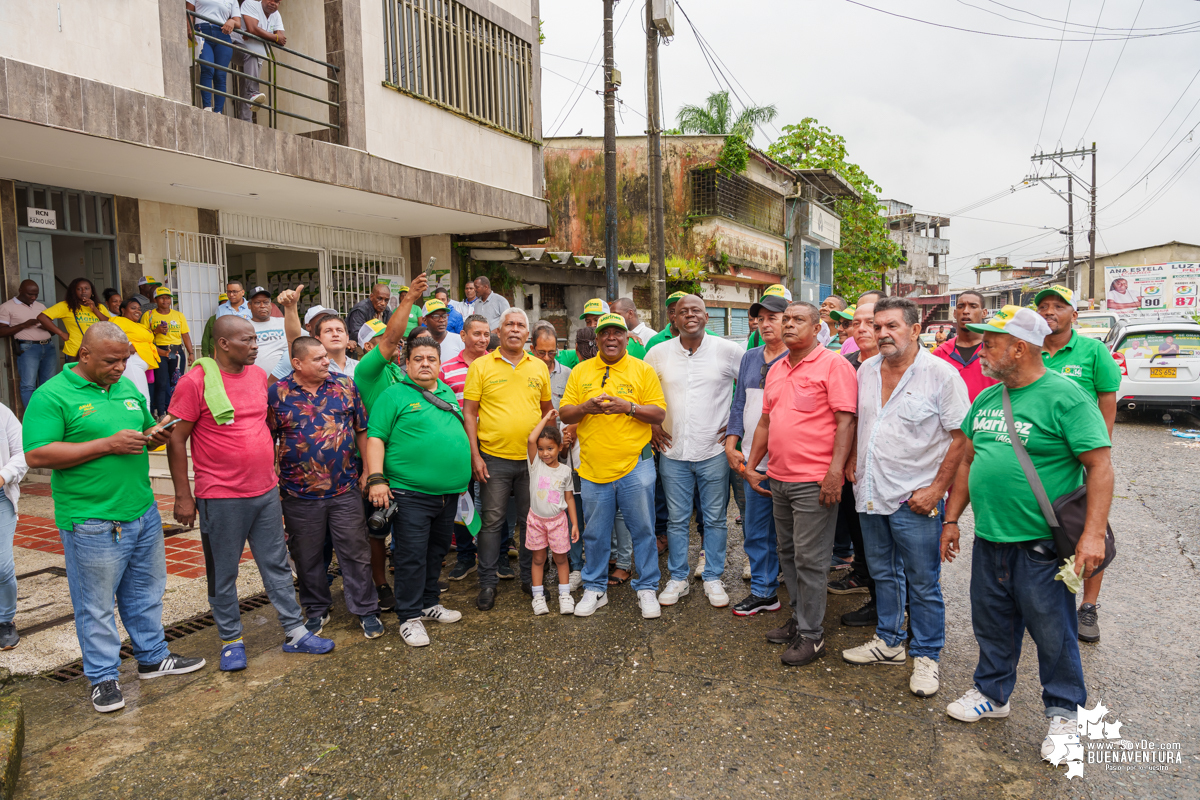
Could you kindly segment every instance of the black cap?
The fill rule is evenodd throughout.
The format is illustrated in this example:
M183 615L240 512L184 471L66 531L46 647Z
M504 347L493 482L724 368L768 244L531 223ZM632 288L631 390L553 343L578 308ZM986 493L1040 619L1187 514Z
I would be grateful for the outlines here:
M786 299L780 296L772 295L763 297L759 302L752 304L749 310L749 316L754 317L758 316L762 309L766 309L769 311L781 313L786 310L788 303Z
M253 291L251 295L251 299L260 295L265 295L269 297L271 296L270 292L262 286L256 286Z

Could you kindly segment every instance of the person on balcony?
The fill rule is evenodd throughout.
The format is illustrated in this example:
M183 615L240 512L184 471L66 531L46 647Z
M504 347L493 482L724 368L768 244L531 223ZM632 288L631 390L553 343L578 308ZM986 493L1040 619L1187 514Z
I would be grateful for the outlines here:
M287 38L279 11L279 0L244 0L241 6L243 30L257 39L243 37L235 32L232 39L248 52L238 51L234 60L242 73L237 94L250 102L237 102L237 113L239 120L252 121L253 103L263 103L268 99L260 88L259 80L262 63L268 56L264 40L282 46L286 46Z
M242 27L241 12L236 0L196 0L186 3L187 9L197 14L193 28L199 35L197 57L200 62L200 86L215 91L201 91L202 106L205 111L223 113L227 83L227 71L233 55L231 32Z

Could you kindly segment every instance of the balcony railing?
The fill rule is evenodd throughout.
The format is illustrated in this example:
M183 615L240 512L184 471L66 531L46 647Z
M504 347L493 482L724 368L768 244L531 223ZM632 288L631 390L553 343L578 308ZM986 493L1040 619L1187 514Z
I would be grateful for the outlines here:
M202 22L221 27L221 22L188 10L196 40L192 71L193 75L193 103L201 107L201 92L222 96L228 100L227 113L235 115L237 103L246 103L260 112L265 112L267 126L274 128L279 127L280 117L287 117L338 132L341 128L337 122L340 99L339 67L295 50L260 38L243 30L238 32L244 38L260 42L265 45L268 55L264 57L238 44L215 39L196 29L196 24ZM244 76L242 72L200 58L205 39L230 48L236 53L248 54L260 58L264 62L262 72L257 81L266 97L265 102L254 102L228 90L235 86L234 81ZM283 93L328 107L330 119L320 120L280 107ZM313 96L285 84L293 82L280 79L281 74L290 76L298 83L307 80L326 84L329 96L325 98ZM227 92L200 85L201 67L208 67L226 74ZM276 56L281 51L314 66L310 68L280 60Z
M784 233L784 208L783 197L742 176L716 166L693 169L691 174L692 216L703 217L717 216L733 220L767 233L782 237Z

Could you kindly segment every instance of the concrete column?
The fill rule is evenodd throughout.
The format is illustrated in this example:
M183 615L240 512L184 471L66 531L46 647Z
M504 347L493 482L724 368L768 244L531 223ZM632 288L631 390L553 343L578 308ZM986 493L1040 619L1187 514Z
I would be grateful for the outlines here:
M325 0L326 61L338 67L341 85L339 100L338 123L341 127L339 143L360 150L366 150L365 125L365 102L362 45L362 21L360 0Z
M159 2L160 37L162 56L164 94L169 99L188 104L192 103L191 76L191 58L187 36L187 20L185 3L180 2Z

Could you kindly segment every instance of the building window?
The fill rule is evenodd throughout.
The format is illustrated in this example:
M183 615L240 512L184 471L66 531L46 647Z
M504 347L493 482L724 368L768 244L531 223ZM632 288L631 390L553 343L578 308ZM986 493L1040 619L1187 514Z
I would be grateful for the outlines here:
M784 236L784 208L783 197L740 175L730 173L719 167L707 167L693 170L691 178L692 190L692 215L704 217L716 216L731 219L761 231L780 237Z
M817 283L820 269L820 250L812 245L803 244L803 280L810 283Z
M530 44L453 0L385 0L385 82L394 88L432 102L480 122L526 138L532 137L531 120L532 51Z
M706 326L706 330L713 335L722 336L726 335L727 331L726 326L726 318L729 310L725 308L708 307L709 320Z
M540 285L540 309L544 311L551 311L565 309L566 307L564 287L562 284L550 284L544 283Z
M730 330L730 335L735 336L749 336L750 332L749 322L748 309L735 308L731 309Z

